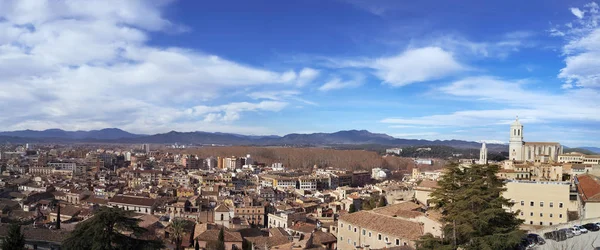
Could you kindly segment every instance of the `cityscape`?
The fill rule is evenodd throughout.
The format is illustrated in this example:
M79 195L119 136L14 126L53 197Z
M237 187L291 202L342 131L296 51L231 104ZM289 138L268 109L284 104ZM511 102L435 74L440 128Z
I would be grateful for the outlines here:
M0 249L97 250L127 249L220 250L386 250L509 250L600 249L600 4L586 1L478 2L357 0L287 1L79 0L0 0L0 133Z

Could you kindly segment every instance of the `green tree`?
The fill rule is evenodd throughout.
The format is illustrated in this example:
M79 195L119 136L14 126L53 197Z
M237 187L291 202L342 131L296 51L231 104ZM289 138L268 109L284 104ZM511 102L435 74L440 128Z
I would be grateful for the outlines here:
M385 197L383 196L381 196L378 203L377 207L383 207L387 205L387 201Z
M8 233L4 240L3 240L1 245L1 249L6 250L20 250L24 249L25 241L24 235L21 231L21 226L18 224L10 224L8 228Z
M523 221L516 218L518 211L513 212L505 211L506 207L510 208L514 205L500 194L505 191L504 184L496 175L499 169L498 165L473 165L468 168L462 168L456 163L451 163L446 168L446 172L438 181L439 188L431 193L433 208L442 211L443 232L444 238L440 239L425 236L418 242L421 249L439 249L449 245L453 248L472 249L511 249L518 244L524 233L518 229ZM435 248L438 241L440 246Z
M181 249L181 246L184 234L188 225L189 221L181 219L177 218L179 219L174 219L172 223L171 222L170 233L170 237L175 243L175 250L177 250Z
M164 247L161 241L150 240L146 240L139 238L147 230L138 226L140 220L131 217L133 211L127 211L116 208L102 207L91 218L78 224L75 229L63 243L62 249L81 249L102 250L125 249L160 249Z
M356 209L354 204L350 204L349 209L349 213L353 213L356 212Z
M249 241L246 239L244 239L242 243L242 250L253 250L254 246L253 248L253 243Z
M225 228L221 227L218 237L218 242L216 250L225 250L225 242L224 229Z

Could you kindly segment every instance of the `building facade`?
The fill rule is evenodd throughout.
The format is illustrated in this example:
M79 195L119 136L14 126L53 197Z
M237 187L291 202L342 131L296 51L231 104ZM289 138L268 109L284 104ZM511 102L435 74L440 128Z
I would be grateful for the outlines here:
M503 194L504 197L512 201L515 205L511 208L505 208L510 211L519 211L518 218L524 220L524 224L531 225L550 226L568 222L568 211L577 211L577 201L571 200L571 189L570 182L553 182L508 180L506 184L506 190Z

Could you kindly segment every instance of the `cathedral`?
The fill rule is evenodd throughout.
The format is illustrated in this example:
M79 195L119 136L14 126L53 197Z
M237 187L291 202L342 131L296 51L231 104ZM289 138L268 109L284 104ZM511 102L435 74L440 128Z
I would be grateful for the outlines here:
M540 162L547 162L549 161L558 162L558 156L563 153L563 147L558 142L527 142L523 141L523 125L519 122L518 117L510 126L509 156L509 159L515 161Z

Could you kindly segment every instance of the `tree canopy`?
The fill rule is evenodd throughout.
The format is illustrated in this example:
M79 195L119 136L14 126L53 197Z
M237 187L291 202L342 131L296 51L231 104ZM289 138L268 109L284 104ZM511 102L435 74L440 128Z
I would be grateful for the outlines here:
M160 249L164 246L161 241L149 240L145 240L140 238L147 230L138 226L140 220L132 217L132 212L123 210L117 208L101 207L91 218L78 224L75 229L63 243L62 249L84 249L101 250L124 249Z
M24 236L21 231L21 226L18 224L10 224L8 229L8 233L6 237L2 242L0 246L1 249L6 250L20 250L24 249L25 244L25 240Z
M445 174L438 181L439 188L431 193L433 208L442 212L443 232L443 238L436 238L430 235L423 236L417 243L419 249L454 249L459 247L463 249L510 249L519 244L524 233L518 229L523 220L517 218L518 211L510 212L505 209L514 205L501 194L505 190L503 181L497 178L496 174L500 168L496 165L473 165L468 168L462 168L456 163L451 163L446 168Z

